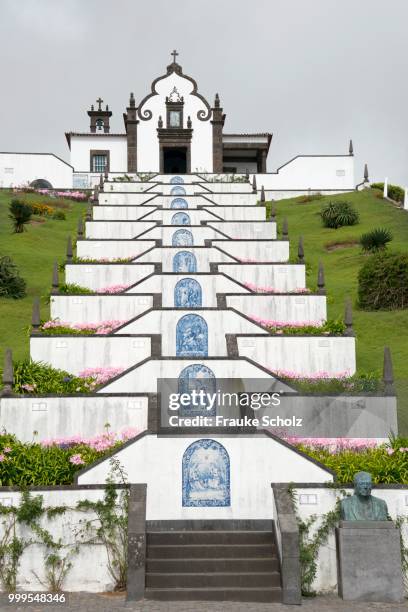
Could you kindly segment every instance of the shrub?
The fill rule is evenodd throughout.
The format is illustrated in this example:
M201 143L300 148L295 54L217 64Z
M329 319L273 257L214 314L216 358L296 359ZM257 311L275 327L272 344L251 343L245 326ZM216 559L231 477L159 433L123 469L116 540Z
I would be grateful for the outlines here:
M59 285L59 293L62 294L74 295L77 294L84 294L91 295L95 293L95 291L85 287L83 287L74 283L68 283L64 284Z
M30 393L47 394L89 393L94 379L76 377L63 370L55 369L46 364L28 359L14 363L14 380L13 391L18 394Z
M24 202L16 199L13 199L10 204L9 209L10 212L9 217L13 223L13 229L14 233L21 233L25 231L25 225L30 221L32 214L32 210L30 206Z
M324 196L320 193L318 192L314 194L309 194L298 197L297 200L298 203L306 203L322 199Z
M334 201L328 203L322 210L320 214L322 219L323 225L328 228L336 229L343 226L348 226L355 225L359 220L359 214L349 202L345 201Z
M26 283L19 275L17 267L9 256L2 256L0 259L0 296L9 298L18 299L24 297L26 293Z
M31 209L34 215L45 216L52 216L54 212L54 208L46 204L40 203L27 203L27 207L28 205Z
M360 243L364 252L374 252L385 249L387 245L393 238L391 231L385 228L378 228L362 235L360 239Z
M387 310L402 309L408 307L408 253L386 252L383 251L370 256L361 268L358 275L358 303L360 308L367 310L378 310L382 309Z
M52 218L56 220L65 220L66 218L66 217L65 213L61 210L58 210L53 213Z
M351 483L355 474L360 471L368 471L371 475L375 484L383 483L392 484L408 484L408 449L406 445L406 439L395 439L391 445L385 445L375 448L367 448L359 450L342 450L334 453L324 448L311 448L307 446L300 446L308 455L335 471L339 483Z
M401 187L396 185L388 184L388 197L395 201L400 202L404 201L404 189ZM380 189L382 192L384 188L384 183L378 182L380 183L371 183L371 187L375 189Z

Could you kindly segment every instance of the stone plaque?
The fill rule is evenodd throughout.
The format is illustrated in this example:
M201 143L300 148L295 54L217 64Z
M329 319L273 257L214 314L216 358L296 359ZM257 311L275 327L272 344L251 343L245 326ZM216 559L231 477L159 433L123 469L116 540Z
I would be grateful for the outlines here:
M391 521L340 521L340 527L336 529L338 568L338 588L339 596L346 600L388 602L403 602L403 587L399 531Z

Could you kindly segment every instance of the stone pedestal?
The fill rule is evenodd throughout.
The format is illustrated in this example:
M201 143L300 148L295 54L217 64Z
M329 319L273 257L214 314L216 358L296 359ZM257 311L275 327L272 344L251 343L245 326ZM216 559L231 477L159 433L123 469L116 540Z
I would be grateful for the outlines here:
M399 531L391 521L340 521L340 526L336 530L338 569L338 588L339 596L346 600L388 602L402 602L404 595L401 563L400 540Z

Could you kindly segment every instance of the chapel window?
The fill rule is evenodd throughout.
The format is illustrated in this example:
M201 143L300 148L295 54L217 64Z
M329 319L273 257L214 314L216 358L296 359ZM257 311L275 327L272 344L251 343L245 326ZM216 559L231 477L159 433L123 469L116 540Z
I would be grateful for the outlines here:
M98 155L93 155L92 160L92 172L99 173L104 173L105 169L107 165L107 155L103 154L96 154Z

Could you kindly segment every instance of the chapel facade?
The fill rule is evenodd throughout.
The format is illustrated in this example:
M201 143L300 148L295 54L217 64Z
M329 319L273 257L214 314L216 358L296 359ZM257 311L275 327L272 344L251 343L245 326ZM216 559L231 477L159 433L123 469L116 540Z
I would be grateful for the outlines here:
M110 128L111 111L108 106L102 107L103 100L98 97L96 109L93 104L88 113L90 120L89 132L67 132L66 136L71 156L71 164L76 172L100 173L107 172L182 174L195 172L206 173L265 173L267 156L272 138L271 133L236 134L224 132L226 115L221 105L220 96L216 94L212 105L199 93L197 83L193 78L183 73L182 67L177 61L178 51L172 51L173 61L167 66L166 73L152 82L150 91L138 104L132 92L124 116L124 133L111 133Z

